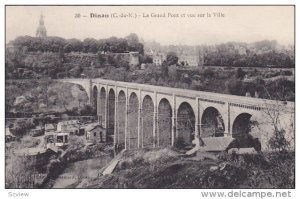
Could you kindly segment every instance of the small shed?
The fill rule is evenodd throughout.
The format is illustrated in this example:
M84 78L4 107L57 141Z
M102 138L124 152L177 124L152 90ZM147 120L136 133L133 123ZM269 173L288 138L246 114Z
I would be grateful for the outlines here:
M97 123L94 123L87 125L85 129L85 133L87 141L93 143L101 143L106 142L106 129L101 126L101 125Z

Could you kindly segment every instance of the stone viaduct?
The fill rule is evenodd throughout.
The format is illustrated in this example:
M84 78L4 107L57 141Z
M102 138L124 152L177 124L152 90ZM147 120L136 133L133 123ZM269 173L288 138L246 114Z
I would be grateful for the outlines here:
M236 137L252 131L261 141L263 150L267 150L267 142L270 136L274 131L275 125L286 130L289 138L294 138L294 103L268 100L263 99L206 92L141 84L107 80L101 79L65 79L58 81L77 84L81 85L86 91L92 105L96 108L99 122L102 126L106 128L108 135L111 135L111 141L126 149L131 149L147 147L158 147L173 146L178 144L185 145L191 145L195 135L202 137L224 137L229 136Z

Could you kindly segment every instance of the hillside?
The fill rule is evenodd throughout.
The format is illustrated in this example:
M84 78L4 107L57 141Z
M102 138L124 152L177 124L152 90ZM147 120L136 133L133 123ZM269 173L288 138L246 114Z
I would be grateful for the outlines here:
M75 108L83 108L88 102L88 98L86 93L80 86L72 84L64 83L58 83L54 81L50 80L41 79L39 80L7 80L5 89L6 99L5 104L6 108L6 112L46 112L50 111L55 112L64 112L73 110Z
M170 149L158 149L148 150L145 149L137 151L127 151L112 174L88 180L83 187L90 188L258 188L295 188L294 169L294 156L291 154L280 155L280 160L278 154L244 155L235 155L221 154L215 155L207 153L199 153L193 157L186 157Z

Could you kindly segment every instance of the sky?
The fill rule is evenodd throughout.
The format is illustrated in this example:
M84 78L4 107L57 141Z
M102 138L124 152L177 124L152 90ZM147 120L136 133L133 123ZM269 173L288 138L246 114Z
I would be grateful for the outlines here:
M59 36L67 39L72 38L83 39L91 37L97 39L108 38L112 36L121 37L125 37L131 33L135 33L145 41L156 41L164 45L200 45L204 44L209 45L228 42L232 41L249 43L262 40L276 40L283 45L290 45L294 44L294 6L6 6L6 43L14 39L18 36L29 35L34 37L39 23L40 14L43 13L48 36ZM91 13L102 14L108 15L108 18L90 18ZM131 13L138 18L120 18L121 13L126 14ZM214 17L214 13L222 13L222 17ZM165 15L165 17L151 17L151 15ZM80 14L81 18L75 18L75 14ZM112 18L111 15L118 15L118 18ZM187 17L192 15L200 17ZM209 13L211 17L206 14Z

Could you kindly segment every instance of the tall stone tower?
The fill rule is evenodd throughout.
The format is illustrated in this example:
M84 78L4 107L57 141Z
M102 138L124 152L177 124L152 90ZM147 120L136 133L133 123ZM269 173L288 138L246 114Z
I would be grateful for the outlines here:
M47 37L47 33L46 28L44 25L44 17L42 13L40 16L39 25L36 32L36 37Z

